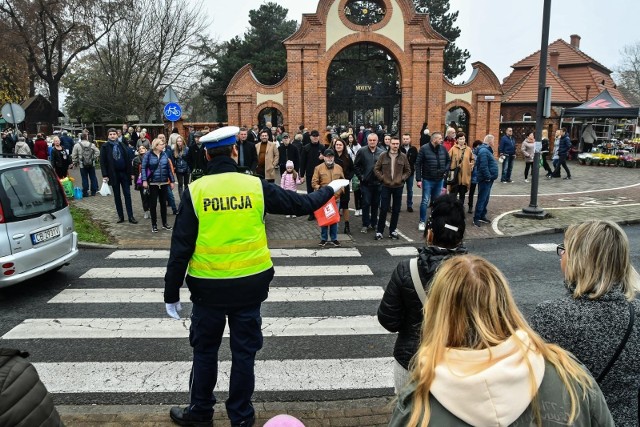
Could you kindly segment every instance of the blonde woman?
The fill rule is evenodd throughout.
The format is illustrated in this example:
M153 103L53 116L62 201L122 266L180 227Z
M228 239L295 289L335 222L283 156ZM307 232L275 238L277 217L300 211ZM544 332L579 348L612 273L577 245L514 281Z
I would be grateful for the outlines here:
M464 204L465 196L471 185L471 177L475 161L471 148L466 145L466 135L462 132L457 133L457 140L454 146L449 150L449 154L451 161L450 170L453 171L457 168L459 168L457 174L457 185L448 185L448 193L456 195L462 204Z
M588 372L564 350L556 345L546 343L533 331L517 308L504 275L493 265L481 257L470 255L459 255L443 262L433 278L425 306L420 347L412 363L411 382L400 394L389 426L468 426L551 425L599 426L615 426L600 389Z
M629 240L623 230L614 222L597 220L570 226L565 232L564 243L558 246L560 265L568 291L566 296L556 300L544 302L537 307L532 318L532 326L544 338L561 346L575 355L591 371L601 387L617 426L638 426L638 391L640 384L640 302L635 298L638 287L638 273L631 264ZM610 366L609 372L605 372L606 366ZM619 348L619 356L614 356Z
M158 233L156 208L159 198L162 224L162 228L166 230L171 230L172 228L167 221L167 186L174 189L175 177L172 164L165 151L165 143L163 139L157 138L151 143L152 149L142 158L142 184L144 189L149 189L149 205L152 223L152 233Z
M187 161L189 148L186 145L182 136L178 135L175 139L175 148L173 152L175 167L176 177L178 184L178 191L181 202L184 188L189 184L190 170Z

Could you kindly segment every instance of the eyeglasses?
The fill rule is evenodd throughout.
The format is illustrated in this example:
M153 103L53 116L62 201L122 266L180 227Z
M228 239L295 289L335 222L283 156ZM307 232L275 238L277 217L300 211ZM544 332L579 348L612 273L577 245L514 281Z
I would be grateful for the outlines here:
M561 257L565 252L565 248L564 244L558 244L556 248L557 255Z

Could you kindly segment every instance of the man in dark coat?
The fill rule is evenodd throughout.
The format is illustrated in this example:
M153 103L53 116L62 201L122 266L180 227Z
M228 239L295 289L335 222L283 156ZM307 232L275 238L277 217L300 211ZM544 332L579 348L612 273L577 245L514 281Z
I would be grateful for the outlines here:
M285 132L282 135L282 142L278 148L279 156L279 169L282 174L286 169L286 165L287 161L291 160L294 164L294 169L297 173L299 170L300 156L297 148L292 142L289 134Z
M258 162L258 159L254 143L248 140L248 130L242 126L238 134L238 138L236 143L239 155L238 164L238 168L240 172L255 174Z
M487 217L487 208L493 183L498 176L498 165L493 152L494 135L487 135L484 139L484 143L478 147L478 152L475 165L477 170L478 194L473 222L474 226L480 227L482 223L488 223L492 222Z
M29 426L52 427L64 426L55 408L51 397L32 364L24 360L30 354L12 349L0 348L0 426L15 426L20 425Z
M420 208L420 218L418 226L418 231L424 231L426 226L427 212L429 206L441 193L444 182L444 178L449 169L450 161L449 155L442 145L443 137L440 132L434 132L431 137L431 142L421 147L418 153L415 165L416 181L416 185L422 189L422 198Z
M402 135L402 144L400 150L407 156L411 170L411 176L406 180L407 202L407 212L413 212L413 189L415 169L415 163L417 159L418 151L416 147L411 144L411 138L410 134L406 133Z
M133 176L132 165L133 156L126 144L117 140L117 132L115 128L108 129L108 141L102 145L100 152L100 161L103 180L111 185L117 212L119 218L118 223L124 223L124 214L120 195L121 189L123 194L129 222L133 224L138 223L133 214L130 190L131 183L131 176Z
M320 165L324 160L323 155L325 148L323 144L320 144L320 136L319 131L313 130L310 134L311 142L303 147L303 151L301 155L300 164L300 169L299 174L301 179L306 180L307 194L310 194L314 191L311 183L314 172L316 166ZM311 221L316 219L312 214L307 218Z
M200 131L196 131L194 135L194 143L189 146L189 151L187 152L186 159L188 165L191 172L191 182L203 176L205 172L207 162L205 156L205 151L201 144L200 139L203 135Z

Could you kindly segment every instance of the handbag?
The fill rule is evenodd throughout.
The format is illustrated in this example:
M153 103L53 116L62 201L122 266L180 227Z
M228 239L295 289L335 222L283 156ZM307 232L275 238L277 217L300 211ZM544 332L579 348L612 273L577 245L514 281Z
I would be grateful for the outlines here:
M340 216L335 198L336 197L331 197L322 207L314 211L314 215L320 227L329 226L340 222Z
M452 186L457 186L458 184L459 179L460 165L455 168L450 170L448 175L446 184Z

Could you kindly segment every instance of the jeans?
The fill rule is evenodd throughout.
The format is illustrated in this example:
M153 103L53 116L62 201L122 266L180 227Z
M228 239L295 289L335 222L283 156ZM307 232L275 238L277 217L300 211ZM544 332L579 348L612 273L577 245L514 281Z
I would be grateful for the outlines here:
M475 211L474 218L474 222L478 221L483 218L486 218L487 212L487 207L493 182L492 180L487 182L480 182L477 184L478 188L478 194Z
M374 184L372 185L361 185L362 199L362 226L367 227L377 224L378 208L379 208L380 200L381 184Z
M159 200L160 208L161 219L163 225L167 225L167 207L166 203L167 199L167 193L171 189L166 185L149 185L149 201L150 213L152 225L157 226L157 212L156 208Z
M119 218L123 219L124 217L121 196L120 198L121 190L124 197L126 210L129 219L133 219L133 214L130 190L130 178L125 171L115 172L115 180L108 183L112 186L113 195L117 213Z
M89 196L89 189L90 189L92 196L96 194L98 190L98 184L96 174L95 167L80 167L81 178L82 182L83 196ZM90 180L91 186L89 187L89 178Z
M334 241L338 239L337 238L338 223L327 226L320 227L321 231L321 240L327 241L328 240ZM327 238L330 237L329 239Z
M391 202L392 210L389 229L390 233L394 232L396 230L400 212L402 200L403 186L392 188L384 186L383 185L381 193L381 204L379 218L377 225L377 233L381 234L384 232L387 213Z
M426 180L422 179L422 198L420 208L420 222L426 222L426 216L428 207L431 201L435 200L436 198L440 196L443 187L444 179L436 180L438 181L430 180Z
M166 194L166 204L172 208L172 211L174 215L177 213L177 207L175 201L174 195L172 189L168 186L167 185Z
M221 344L227 317L229 322L232 362L230 375L229 394L226 404L228 416L232 424L238 424L253 417L255 413L251 401L255 386L254 364L256 352L262 348L263 342L261 327L260 304L249 306L229 308L216 308L193 304L189 338L193 351L193 362L190 381L190 412L203 417L213 416L213 407L216 401L213 391L217 381L218 367L218 351Z
M566 154L565 156L560 156L558 160L558 163L554 170L553 175L554 176L561 177L560 168L561 167L565 170L567 177L571 177L571 174L566 163L567 158Z
M513 155L505 155L505 156L502 167L502 174L501 181L510 181L513 168L513 166L515 158L515 154Z
M406 182L407 202L407 208L412 208L413 206L413 192L414 178L414 174L411 174L407 180Z

